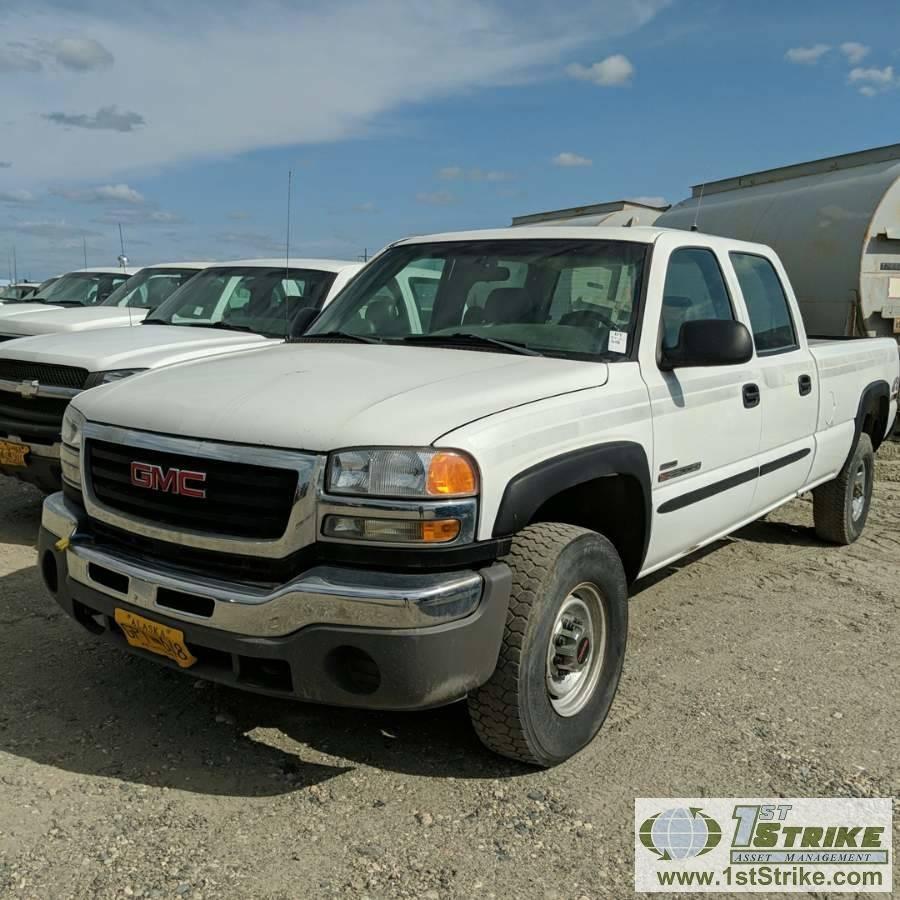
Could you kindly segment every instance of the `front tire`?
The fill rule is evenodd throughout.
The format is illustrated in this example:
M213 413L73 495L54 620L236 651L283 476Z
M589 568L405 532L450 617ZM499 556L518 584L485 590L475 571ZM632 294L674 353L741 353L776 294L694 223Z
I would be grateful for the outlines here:
M817 536L826 541L841 545L848 545L856 541L863 531L868 517L874 482L875 462L871 440L868 434L861 433L853 452L836 479L813 489L813 499L814 525Z
M627 583L620 558L606 537L576 526L542 522L526 528L515 537L506 562L512 570L512 594L497 668L489 681L469 696L468 707L476 733L488 748L504 756L546 768L568 759L593 739L607 715L620 679L627 637Z

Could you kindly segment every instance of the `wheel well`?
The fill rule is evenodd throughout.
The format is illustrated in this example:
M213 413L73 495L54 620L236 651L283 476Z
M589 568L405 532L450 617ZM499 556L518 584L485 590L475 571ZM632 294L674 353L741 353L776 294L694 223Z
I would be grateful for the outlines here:
M548 499L536 510L529 524L540 522L558 522L582 527L601 533L610 540L621 558L629 582L635 579L642 565L646 547L647 528L645 500L641 483L637 478L625 475L599 477L564 490Z
M872 441L873 449L877 450L884 437L888 426L889 406L889 399L887 395L879 393L870 395L862 412L862 418L861 433L867 433Z

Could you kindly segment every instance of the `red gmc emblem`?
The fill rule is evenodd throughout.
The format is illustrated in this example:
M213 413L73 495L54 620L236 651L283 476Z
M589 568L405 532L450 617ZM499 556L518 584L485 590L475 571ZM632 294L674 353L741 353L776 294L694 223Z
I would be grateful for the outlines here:
M186 497L202 499L206 498L206 488L196 486L206 483L207 473L171 468L166 471L161 466L141 462L133 461L130 467L130 481L133 486L150 490L166 492Z

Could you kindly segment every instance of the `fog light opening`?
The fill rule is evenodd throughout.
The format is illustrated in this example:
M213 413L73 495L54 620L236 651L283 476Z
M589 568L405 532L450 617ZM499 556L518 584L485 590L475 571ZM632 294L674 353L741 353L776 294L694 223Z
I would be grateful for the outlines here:
M41 574L46 587L53 595L57 594L59 587L59 575L56 560L52 552L48 550L44 552L41 562Z
M372 694L380 688L381 680L380 671L374 659L361 649L351 646L341 646L331 650L327 655L325 661L326 672L337 685L347 692L360 695Z

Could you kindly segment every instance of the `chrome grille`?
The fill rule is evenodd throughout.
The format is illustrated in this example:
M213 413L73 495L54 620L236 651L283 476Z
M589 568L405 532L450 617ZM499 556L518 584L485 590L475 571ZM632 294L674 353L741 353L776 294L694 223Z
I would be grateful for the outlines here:
M35 363L12 359L0 359L0 380L15 381L38 381L40 385L49 385L79 390L83 388L88 375L88 370L84 368L51 364Z
M275 540L284 534L291 516L297 491L298 471L193 455L146 447L134 447L90 438L85 445L85 470L89 474L91 491L98 502L108 509L165 527L262 540ZM131 466L135 462L157 467L165 474L173 469L204 473L205 497L182 496L165 490L150 490L132 483ZM246 454L252 458L252 448Z

